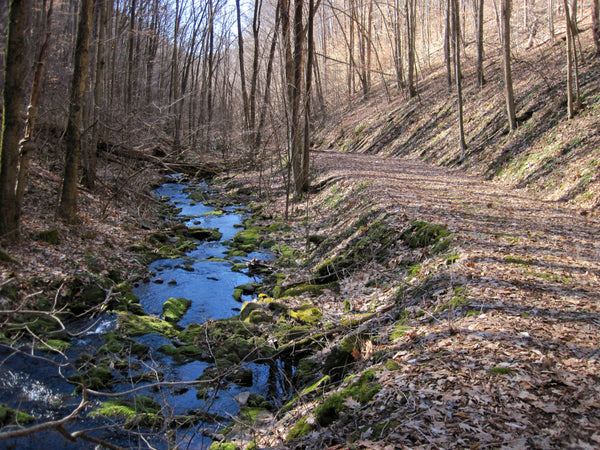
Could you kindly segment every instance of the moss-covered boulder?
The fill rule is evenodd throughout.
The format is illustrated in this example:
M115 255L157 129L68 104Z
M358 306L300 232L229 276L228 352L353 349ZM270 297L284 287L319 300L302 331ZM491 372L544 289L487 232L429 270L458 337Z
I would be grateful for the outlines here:
M139 343L116 332L110 332L103 335L106 343L97 350L99 355L108 354L120 357L128 357L134 355L139 358L143 358L148 354L149 346Z
M176 298L170 297L163 305L163 318L168 322L172 323L176 323L180 321L183 317L192 304L192 301L186 298Z
M26 425L31 423L35 421L35 418L29 414L21 411L19 411L4 405L0 405L0 428L9 425Z
M157 333L171 338L177 335L178 331L173 324L164 320L151 316L140 316L123 312L117 316L117 329L120 330L127 335L134 337L152 333Z
M93 366L86 371L81 372L68 377L68 381L74 384L85 386L85 388L95 390L106 390L112 388L112 384L114 380L114 375L107 365L103 364L96 365L98 366Z
M440 225L430 224L424 221L414 221L402 234L401 239L411 248L425 248L431 246L433 254L442 252L448 249L452 242L452 237L450 231L445 227Z
M127 428L139 427L150 428L154 428L162 426L164 418L161 414L161 406L155 401L147 397L138 396L133 399L123 399L111 400L102 404L99 409L90 413L90 417L99 417L97 416L125 419Z
M375 382L375 372L372 370L367 370L361 374L358 380L343 390L335 393L325 399L315 410L315 414L317 422L320 426L327 426L337 420L340 414L344 410L346 399L350 397L363 406L370 401L372 397L380 391L381 386Z
M192 238L203 241L218 241L222 238L222 234L217 228L209 229L199 227L191 226L193 227L188 227L187 231L187 235Z
M319 322L322 317L322 313L320 309L313 305L309 303L303 303L300 307L289 311L289 315L293 318L297 320L302 323L311 324L315 324Z

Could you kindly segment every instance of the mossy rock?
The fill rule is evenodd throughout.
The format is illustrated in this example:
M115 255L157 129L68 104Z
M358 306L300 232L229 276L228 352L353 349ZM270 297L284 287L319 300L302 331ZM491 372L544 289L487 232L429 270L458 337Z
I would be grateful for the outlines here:
M253 311L258 310L262 308L262 305L256 302L244 302L244 304L242 305L239 317L241 321L245 321Z
M241 450L241 449L237 444L228 442L214 442L210 445L209 450Z
M334 346L326 358L323 369L324 373L331 376L334 381L340 381L349 370L349 366L356 361L351 350L344 349L339 346Z
M168 322L172 323L176 323L180 321L191 306L192 305L192 301L186 298L176 298L170 297L163 305L163 318Z
M315 306L308 303L303 303L300 307L294 310L290 310L289 315L302 323L309 324L315 324L319 322L322 318L322 313L320 309Z
M64 352L70 348L71 344L63 340L57 339L50 339L42 343L42 350L51 352L53 351Z
M103 364L95 366L80 374L75 374L69 377L68 376L68 381L74 384L83 385L88 389L97 390L106 390L112 388L112 384L114 380L114 376L111 370L106 365Z
M302 358L298 363L292 379L295 386L304 386L309 382L313 380L318 376L322 363L318 361L313 357Z
M187 234L189 237L203 241L218 241L222 238L222 234L217 228L209 229L204 228L200 227L195 227L191 226L193 227L188 227Z
M299 296L305 293L308 293L312 296L318 296L322 294L324 290L332 290L336 291L339 290L339 282L330 282L332 283L318 285L316 284L305 283L285 289L278 298L291 297Z
M424 221L414 221L411 225L401 236L402 240L411 248L424 248L432 245L432 252L437 253L446 250L452 241L450 231L445 227L440 225L430 224Z
M133 355L137 356L139 358L143 358L148 354L149 346L137 342L114 332L110 332L102 335L106 342L103 346L98 349L98 354L105 354L109 353L121 357L127 357Z
M291 442L292 440L300 438L306 436L311 433L314 429L314 425L308 423L306 417L302 417L294 426L288 433L286 437L286 442Z
M133 400L123 399L111 400L102 404L99 409L90 413L90 417L108 417L126 419L125 428L131 428L135 427L154 428L162 426L164 419L160 413L161 409L160 405L155 401L147 397L137 396Z
M36 419L34 417L27 413L20 411L14 409L4 405L0 405L0 427L4 427L8 425L25 425L33 423Z
M117 321L117 328L130 336L140 336L153 333L157 333L165 336L171 338L177 335L178 331L173 324L164 320L151 316L140 316L122 312L118 314Z
M263 323L273 323L273 316L265 311L261 310L253 310L249 315L246 320L248 322L257 325Z
M253 371L250 369L240 368L235 370L227 375L226 378L229 381L239 386L247 387L251 387L253 384Z
M324 263L317 267L315 276L313 280L313 284L325 284L334 282L344 278L345 272L355 266L355 261L347 256L339 255L324 262Z
M368 403L381 389L381 385L374 383L375 379L375 372L372 370L367 370L361 374L358 380L345 389L340 392L335 393L330 396L320 405L315 410L316 421L319 425L325 427L337 420L344 407L345 400L350 397L362 405Z
M57 229L53 228L48 230L42 231L36 234L35 237L38 240L40 240L48 243L52 245L58 245L60 242L59 233Z
M222 209L214 209L216 210L209 211L202 214L200 215L205 216L220 216L224 214L226 212Z
M238 288L234 288L232 295L232 296L236 301L240 302L242 301L243 291L242 289Z

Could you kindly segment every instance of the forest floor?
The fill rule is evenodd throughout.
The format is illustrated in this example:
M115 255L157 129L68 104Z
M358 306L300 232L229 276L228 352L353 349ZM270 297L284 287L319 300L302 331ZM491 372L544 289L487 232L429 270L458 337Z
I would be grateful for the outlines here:
M401 219L397 228L407 227L415 219L444 225L453 235L452 260L421 254L424 262L409 272L407 294L399 297L396 290L408 273L401 263L394 264L394 256L382 263L369 261L342 282L340 294L331 293L310 300L322 308L329 320L340 322L344 316L343 299L353 305L351 314L381 311L371 342L363 346L355 364L357 374L369 367L378 368L376 376L382 390L365 406L348 398L338 420L327 427L312 426L312 432L302 439L282 443L290 429L302 416L314 425L314 415L311 412L323 399L309 401L264 429L258 445L287 448L360 448L360 449L418 448L597 448L600 445L600 221L597 214L565 203L537 199L529 192L411 159L387 158L379 155L314 152L315 178L348 186L349 209L356 219L365 200L371 209L380 209ZM311 233L328 233L327 227L344 215L344 208L321 209L328 202L318 195L306 205L296 205L297 218L310 217ZM388 284L375 288L368 282L389 274ZM272 198L272 209L282 211L284 198ZM390 308L403 312L389 319ZM407 251L398 249L397 263ZM360 193L351 190L360 185Z

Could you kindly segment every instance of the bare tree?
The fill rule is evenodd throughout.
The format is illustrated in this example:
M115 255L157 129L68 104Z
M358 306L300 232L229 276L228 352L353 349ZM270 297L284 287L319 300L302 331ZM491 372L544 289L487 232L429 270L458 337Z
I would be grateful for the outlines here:
M65 133L66 152L65 163L65 171L63 180L61 198L58 211L58 215L68 222L75 222L77 218L77 192L81 147L81 133L83 100L89 71L89 48L93 11L93 0L81 0L78 27L74 58L73 74L72 78L67 127Z
M22 112L23 80L23 69L25 54L25 32L28 15L28 6L26 0L10 0L9 15L3 94L3 110L2 133L0 148L0 237L12 241L17 240L19 236L17 203L16 194L17 169L19 154L19 142L23 128Z
M516 130L517 125L516 118L513 83L512 78L511 57L510 19L512 11L512 0L502 0L502 25L503 47L504 90L510 132Z
M20 144L19 166L16 194L16 212L19 220L22 208L29 170L29 165L31 153L35 148L34 137L34 131L38 113L39 99L44 74L44 70L51 36L51 25L53 6L53 0L50 0L47 9L43 23L43 38L35 65L34 75L31 89L29 105L27 109L27 114L24 138Z

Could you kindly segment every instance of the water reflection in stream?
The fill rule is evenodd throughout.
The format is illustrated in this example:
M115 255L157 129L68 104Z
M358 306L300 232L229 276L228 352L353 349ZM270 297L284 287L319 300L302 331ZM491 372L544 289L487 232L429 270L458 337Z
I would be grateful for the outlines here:
M197 249L188 253L184 258L157 260L150 265L153 275L150 281L137 286L134 290L147 314L161 317L163 303L171 297L184 297L192 300L192 305L179 324L182 328L192 323L203 323L209 319L227 318L238 314L241 304L232 297L234 287L257 280L245 274L231 271L233 261L226 257L227 249L223 242L234 237L243 218L243 211L234 207L226 208L221 215L209 214L214 208L193 201L188 197L185 184L167 183L155 191L157 196L170 197L170 202L180 208L187 225L219 229L223 236L219 242L200 242ZM14 408L30 412L39 419L47 420L65 416L78 404L79 397L73 394L74 387L58 375L57 367L45 361L11 353L10 349L3 347L0 351L0 400ZM206 400L197 398L197 391L194 387L166 389L139 393L152 397L175 414L185 414L192 410L202 410L210 406L210 412L226 417L236 414L239 408L234 398L238 394L248 390L272 399L280 393L283 383L278 361L270 364L245 363L244 367L253 371L252 388L241 387L231 383L224 385L216 395ZM132 358L129 376L153 370L162 373L165 381L191 381L197 379L211 363L196 361L178 364L156 349L172 342L163 336L151 334L135 339L150 347L149 355L139 360ZM38 449L91 448L91 444L84 441L69 442L53 430L10 442L0 440L0 448ZM115 316L105 315L86 334L72 340L67 355L72 362L83 352L94 354L104 342L100 335L115 328ZM175 442L182 441L191 448L208 448L211 441L197 430L206 427L216 429L214 424L199 424L196 429L178 429L175 439L155 435L147 437L155 448L167 448ZM125 447L146 448L144 441L138 436L113 427L89 433L114 444ZM78 422L70 424L69 431L107 424L105 420L84 418L91 409L84 413ZM122 392L131 388L132 384L127 376L116 376L114 392ZM248 254L248 258L268 259L268 254ZM59 356L43 355L64 364ZM65 367L62 372L68 376L72 371ZM101 399L94 399L96 406Z

